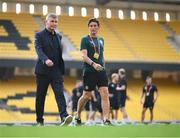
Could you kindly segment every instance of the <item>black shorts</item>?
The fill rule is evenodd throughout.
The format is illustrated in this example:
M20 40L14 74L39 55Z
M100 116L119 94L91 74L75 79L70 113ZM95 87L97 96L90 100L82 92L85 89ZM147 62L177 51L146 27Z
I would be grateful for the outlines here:
M85 111L90 111L90 101L88 101L85 106L85 108L84 106Z
M110 100L110 109L113 110L118 110L119 108L119 106L118 99L112 99L114 100Z
M72 104L72 111L75 112L77 111L77 106L78 102L73 101Z
M154 103L152 102L146 102L143 104L143 108L147 108L152 109L154 108Z
M120 93L119 98L119 107L121 108L125 107L126 99L126 94L124 93Z
M95 90L96 86L98 86L98 88L103 86L108 87L108 80L107 76L106 71L101 71L99 72L85 72L83 78L84 90L86 91L90 91Z
M92 111L97 111L101 113L102 113L102 109L100 101L94 102L95 101L91 101L92 107Z
M76 112L77 110L77 105L76 107L72 107L72 112Z

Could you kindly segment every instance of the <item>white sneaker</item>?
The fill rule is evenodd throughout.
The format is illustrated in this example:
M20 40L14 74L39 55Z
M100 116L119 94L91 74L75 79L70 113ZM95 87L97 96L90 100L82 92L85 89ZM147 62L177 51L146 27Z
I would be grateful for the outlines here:
M116 125L117 123L118 125L118 121L114 119L112 120L112 124Z
M62 121L61 126L67 126L73 121L73 117L70 115L66 116L68 117L64 117L66 118Z
M131 124L131 122L129 118L126 118L122 119L122 124Z
M95 122L91 120L89 120L85 122L85 125L90 126L95 125Z

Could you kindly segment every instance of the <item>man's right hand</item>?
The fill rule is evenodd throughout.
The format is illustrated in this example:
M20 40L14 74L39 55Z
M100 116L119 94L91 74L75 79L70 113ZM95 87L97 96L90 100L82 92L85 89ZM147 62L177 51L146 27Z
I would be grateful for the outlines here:
M47 59L45 62L45 64L49 67L51 67L55 64L51 61L53 60Z
M96 69L98 71L102 71L103 69L103 68L100 64L94 63L93 64L94 69Z

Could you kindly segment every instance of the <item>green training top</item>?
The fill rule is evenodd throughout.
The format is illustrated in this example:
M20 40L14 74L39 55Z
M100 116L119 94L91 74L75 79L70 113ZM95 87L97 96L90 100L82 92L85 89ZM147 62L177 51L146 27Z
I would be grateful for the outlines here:
M81 42L80 50L86 49L87 51L87 55L90 59L96 63L100 64L101 66L105 67L103 52L104 52L104 39L101 37L95 37L91 38L88 34L87 36L82 37ZM84 63L83 72L96 72L96 71L92 66L85 62ZM95 52L96 49L96 53L100 54L99 55L99 57L97 60L94 56ZM94 45L95 43L95 47Z

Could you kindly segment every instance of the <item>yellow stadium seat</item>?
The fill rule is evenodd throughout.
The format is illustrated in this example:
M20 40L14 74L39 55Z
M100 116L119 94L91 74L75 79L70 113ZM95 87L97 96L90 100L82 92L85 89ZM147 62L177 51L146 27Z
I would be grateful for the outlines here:
M155 106L155 110L154 119L162 121L175 120L180 120L180 111L176 109L180 104L179 100L180 92L180 86L176 83L172 81L160 79L155 79L154 82L157 85L159 93L159 97ZM7 99L9 95L14 97L18 94L22 94L26 95L30 92L35 92L36 88L35 82L35 78L31 77L17 77L13 79L8 81L0 81L0 99ZM126 108L129 116L132 120L136 120L140 121L142 106L140 103L140 95L142 91L143 83L140 79L130 79L128 82L128 89L127 94L130 99L126 103ZM19 121L35 121L35 113L23 113L18 110L16 111L10 110L0 109L0 122ZM22 108L26 108L32 111L35 111L35 97L24 96L22 99L14 99L12 98L7 101L7 106L11 107L15 106L19 109ZM50 86L49 87L45 105L45 112L54 113L58 113L57 105L56 104L54 94ZM70 95L73 88L75 87L76 79L71 77L65 77L65 89ZM59 115L50 115L45 117L46 121L55 121L59 119ZM149 112L147 111L146 119L149 120ZM118 117L120 121L122 117L119 111L119 115ZM84 111L83 113L83 121L86 117ZM71 109L68 109L70 114Z
M14 13L0 13L0 20L8 20L12 21L19 33L20 33L21 37L25 37L29 38L31 42L28 45L29 49L27 50L19 50L15 47L15 43L11 42L0 42L0 58L8 58L13 59L11 58L24 59L35 59L37 58L34 47L34 36L35 32L39 30L38 24L35 22L32 16L33 15L23 13L18 15ZM2 26L0 26L0 31L1 36L8 36L8 34L4 27ZM14 47L16 48L11 48Z

